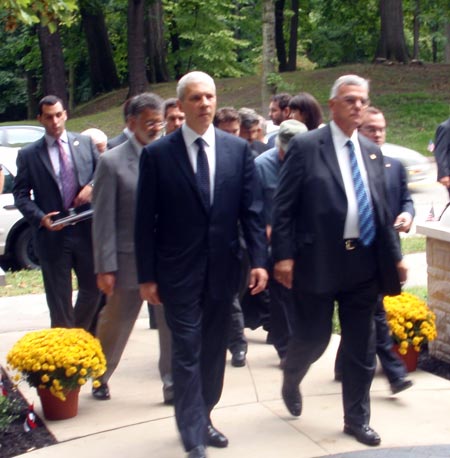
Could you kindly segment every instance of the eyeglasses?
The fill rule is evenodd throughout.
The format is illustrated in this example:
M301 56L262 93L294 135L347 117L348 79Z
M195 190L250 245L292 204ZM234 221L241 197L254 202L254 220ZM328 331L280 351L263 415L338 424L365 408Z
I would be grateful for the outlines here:
M360 103L362 107L368 107L370 103L370 99L350 96L346 96L344 97L336 97L336 99L341 100L346 104L350 106L354 106L355 105L359 102Z
M387 128L383 127L366 126L362 126L361 129L368 133L372 134L379 133L385 133Z
M162 129L166 123L162 122L148 121L145 123L146 127L153 129L154 128L158 128Z

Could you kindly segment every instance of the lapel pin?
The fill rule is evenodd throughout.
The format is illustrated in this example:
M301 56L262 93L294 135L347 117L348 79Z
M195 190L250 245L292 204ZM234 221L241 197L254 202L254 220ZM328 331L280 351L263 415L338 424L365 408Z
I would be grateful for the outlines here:
M77 140L75 140L73 144L75 145L73 146L79 146L79 141Z
M371 154L370 157L371 160L375 160L377 157L377 155L375 154Z
M391 167L391 163L386 163L385 166L386 168Z

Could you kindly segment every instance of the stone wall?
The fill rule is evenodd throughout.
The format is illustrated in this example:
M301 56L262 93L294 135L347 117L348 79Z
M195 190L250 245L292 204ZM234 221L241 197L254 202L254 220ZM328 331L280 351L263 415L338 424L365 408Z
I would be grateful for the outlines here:
M428 305L436 315L437 339L429 343L429 350L431 355L439 359L450 363L450 241L439 239L426 234L427 238L426 252L427 256L428 271ZM444 239L448 238L445 235Z

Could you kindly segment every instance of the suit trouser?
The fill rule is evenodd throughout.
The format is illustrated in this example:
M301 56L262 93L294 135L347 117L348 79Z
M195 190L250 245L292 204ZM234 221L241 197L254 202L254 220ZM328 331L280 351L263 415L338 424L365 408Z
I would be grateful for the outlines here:
M100 293L97 288L93 262L92 243L89 230L81 224L65 228L61 251L56 259L46 259L44 255L40 257L40 262L48 306L50 311L51 327L79 327L89 331L97 309ZM78 293L76 301L72 306L72 269L74 269L78 282ZM39 247L39 252L45 252L45 248Z
M231 299L227 302L217 301L208 298L188 303L165 303L164 308L167 322L172 334L172 371L174 386L174 400L176 421L186 452L199 445L205 445L206 439L206 429L210 419L210 413L219 400L222 392L224 375Z
M106 296L106 303L100 312L96 331L96 335L100 340L107 362L107 370L102 377L102 382L107 383L117 367L134 326L142 304L142 300L138 289L133 289L115 288L114 293L110 296ZM170 362L171 354L170 332L166 323L162 306L157 306L155 311L158 321L158 327L160 346L160 354L159 367L161 378L168 373L170 374L171 366Z
M383 297L379 296L374 317L376 337L376 352L384 372L388 379L390 384L394 383L400 379L406 377L407 373L405 366L401 359L392 351L393 341L391 336L386 318L386 313L383 304ZM342 374L342 345L340 344L336 355L335 366L335 374L340 375Z
M335 300L339 305L339 315L342 333L342 349L343 357L342 390L345 422L358 425L368 423L370 418L370 400L369 393L375 367L375 344L373 318L378 294L378 287L375 276L376 272L375 256L372 248L359 247L352 251L346 252L343 245L342 260L340 272L336 272L337 284L341 285L338 290L322 294L311 294L299 289L301 279L294 278L294 298L296 319L294 324L293 333L288 346L284 376L290 378L291 383L300 383L312 364L323 354L330 340L332 329L332 319Z

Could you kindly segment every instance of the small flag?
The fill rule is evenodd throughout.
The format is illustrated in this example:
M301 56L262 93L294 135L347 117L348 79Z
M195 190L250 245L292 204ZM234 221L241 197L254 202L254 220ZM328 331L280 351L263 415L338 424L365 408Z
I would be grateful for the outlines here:
M427 222L431 222L436 220L435 217L434 207L433 204L432 204L429 212L426 219Z
M430 139L428 144L427 149L429 152L433 152L435 147L433 140Z
M36 418L36 416L34 412L34 404L31 404L28 409L28 410L24 423L23 427L25 432L29 432L37 427Z

